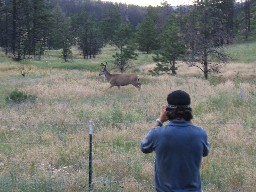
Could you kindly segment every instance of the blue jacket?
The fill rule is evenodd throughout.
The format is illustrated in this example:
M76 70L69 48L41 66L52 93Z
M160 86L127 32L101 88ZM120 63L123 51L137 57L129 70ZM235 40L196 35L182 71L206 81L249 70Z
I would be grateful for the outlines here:
M144 153L150 153L155 151L155 170L154 177L155 187L157 192L201 192L201 186L200 169L202 158L203 157L208 155L210 147L207 140L207 135L206 131L202 128L195 126L189 122L184 120L178 121L171 121L165 126L152 128L148 133L145 138L141 143L141 151Z

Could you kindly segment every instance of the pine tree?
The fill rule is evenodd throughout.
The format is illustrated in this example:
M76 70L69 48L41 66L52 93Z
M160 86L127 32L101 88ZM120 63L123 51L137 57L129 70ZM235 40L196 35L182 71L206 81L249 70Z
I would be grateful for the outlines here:
M153 50L157 50L159 47L159 42L158 35L159 33L157 29L153 19L148 16L144 19L144 20L138 27L138 28L136 36L136 42L137 42L139 46L139 50L144 51L148 54Z
M154 61L159 62L156 68L152 71L150 71L154 74L159 74L159 72L163 72L168 73L170 70L174 76L175 75L177 70L176 63L177 59L181 58L185 53L185 44L179 30L177 20L175 16L170 16L169 20L163 31L161 35L160 46L161 46L159 51L155 57L153 57Z
M74 35L79 39L77 39L79 47L79 48L82 52L84 59L88 59L93 58L99 53L103 45L102 39L101 32L99 29L99 27L95 21L84 12L82 12L72 17L72 29L74 29L73 34Z
M11 3L10 7L11 19L12 23L11 28L11 36L8 37L11 39L11 43L12 53L14 57L14 59L18 61L25 57L26 51L27 30L26 25L27 21L27 16L25 13L25 9L27 6L29 2L24 1L20 0L13 0L9 3Z
M6 37L6 44L5 42L6 48L10 47L12 51L15 60L19 60L23 59L27 55L39 55L39 58L43 54L44 48L45 48L48 36L48 32L50 27L49 23L50 19L49 11L50 12L48 5L45 0L29 0L25 1L21 0L11 0L6 2L8 3L7 8L8 6L8 10L6 13L5 31Z
M222 7L221 3L224 3L224 1L208 0L198 0L195 9L187 16L186 36L186 41L190 51L191 51L189 60L192 61L192 65L198 67L204 74L205 79L208 79L208 73L212 70L210 65L209 58L221 61L227 61L227 55L220 49L223 45L223 40L229 36L227 28L227 20L224 16L225 14L221 7ZM211 66L216 66L213 62ZM201 66L197 64L200 62Z
M117 28L117 29L113 38L113 42L115 45L119 50L119 52L115 53L116 54L112 56L115 58L115 64L118 69L123 73L126 69L128 66L128 61L131 59L136 59L138 55L139 54L135 53L135 47L133 41L131 26L129 24L123 23Z
M52 16L50 11L49 4L47 4L47 1L43 0L32 0L32 37L31 42L32 40L33 55L38 57L39 60L43 54L45 49L47 45L47 40L49 35L51 24L51 20Z
M0 0L0 47L5 47L6 32L5 30L6 22L5 20L6 16L7 8L6 8L3 0Z
M70 28L70 19L64 15L59 5L57 5L53 10L53 17L52 26L50 30L50 34L48 42L49 42L48 46L53 49L62 49L62 56L66 63L68 59L72 57L71 44L72 46L72 40Z
M110 43L113 39L115 30L116 30L121 23L121 16L120 11L119 11L117 6L111 3L108 8L106 12L104 13L101 21L100 22L100 29L103 35L103 38L104 44Z

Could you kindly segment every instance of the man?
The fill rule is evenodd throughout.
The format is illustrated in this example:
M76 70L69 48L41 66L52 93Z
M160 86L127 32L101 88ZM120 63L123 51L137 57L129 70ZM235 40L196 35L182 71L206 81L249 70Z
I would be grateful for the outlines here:
M155 151L155 166L154 181L156 192L201 192L201 186L200 169L202 158L208 155L210 147L207 140L207 134L204 129L196 126L191 123L192 115L192 110L190 106L191 100L189 94L181 90L177 90L169 94L167 98L168 105L163 107L159 117L156 121L156 127L151 129L141 143L141 151L144 153L150 153ZM170 120L166 126L162 124L168 120Z

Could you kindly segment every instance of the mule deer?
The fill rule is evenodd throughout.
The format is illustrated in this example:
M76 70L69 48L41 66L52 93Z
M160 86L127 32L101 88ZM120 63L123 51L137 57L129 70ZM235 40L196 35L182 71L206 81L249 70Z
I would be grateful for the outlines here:
M134 86L140 90L141 86L141 84L137 75L133 74L111 74L107 69L107 63L105 64L101 63L101 66L103 66L102 70L99 74L99 76L100 76L104 75L107 81L110 83L110 87L107 89L113 88L111 87L117 86L119 90L120 88L120 86L125 86L130 84Z

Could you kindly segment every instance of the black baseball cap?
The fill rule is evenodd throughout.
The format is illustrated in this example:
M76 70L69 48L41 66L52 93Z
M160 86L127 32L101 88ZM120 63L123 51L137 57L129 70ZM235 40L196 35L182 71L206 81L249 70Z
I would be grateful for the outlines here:
M190 95L186 92L181 90L178 90L171 92L167 97L168 108L175 108L179 106L184 107L190 107L191 101Z

